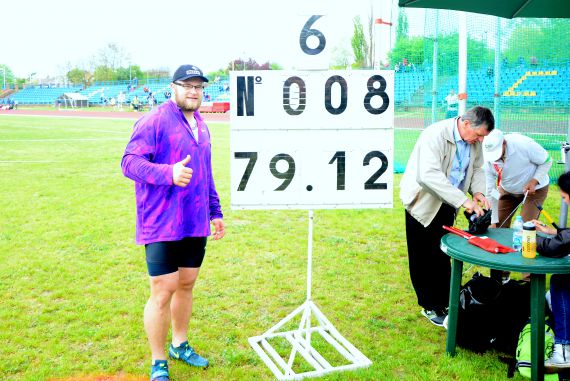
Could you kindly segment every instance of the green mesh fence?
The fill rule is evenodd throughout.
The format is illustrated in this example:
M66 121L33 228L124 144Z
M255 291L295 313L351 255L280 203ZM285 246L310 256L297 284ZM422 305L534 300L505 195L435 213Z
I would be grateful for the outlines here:
M515 132L530 136L549 151L554 162L550 174L553 181L565 170L561 162L561 144L567 140L570 118L570 20L558 19L519 19L509 20L490 16L467 13L467 108L482 104L494 111L497 127L506 133ZM395 170L403 170L417 137L423 128L435 121L441 120L453 114L453 106L450 111L446 99L452 89L456 94L458 90L458 77L459 13L454 11L426 10L424 37L407 36L405 44L413 44L417 39L421 39L421 47L406 50L407 57L397 57L395 89L396 108L395 161Z

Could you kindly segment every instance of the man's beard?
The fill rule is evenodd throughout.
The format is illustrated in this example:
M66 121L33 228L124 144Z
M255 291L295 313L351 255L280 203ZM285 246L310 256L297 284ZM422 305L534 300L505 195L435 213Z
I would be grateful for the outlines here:
M176 102L178 106L182 111L191 112L197 111L199 108L201 103L199 99L195 99L197 100L184 98L181 100L176 99Z

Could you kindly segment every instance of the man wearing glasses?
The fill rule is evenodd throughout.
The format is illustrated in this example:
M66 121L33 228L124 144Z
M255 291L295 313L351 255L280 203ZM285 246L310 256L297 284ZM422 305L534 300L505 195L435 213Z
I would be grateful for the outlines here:
M488 108L477 106L465 112L462 116L437 122L426 128L420 135L413 149L400 184L400 196L405 208L405 220L410 276L419 304L422 308L421 314L436 326L445 327L446 323L451 271L450 258L440 250L440 240L447 232L441 225L453 226L458 208L463 207L469 212L473 212L480 216L484 214L482 207L489 209L490 205L484 195L485 189L485 176L482 169L483 157L481 142L494 128L494 117ZM467 197L468 192L473 198Z
M136 122L131 139L126 148L121 164L124 175L135 181L135 189L137 208L136 233L136 243L145 245L147 266L150 280L150 297L146 304L144 312L144 323L152 354L151 381L169 381L169 376L165 348L169 326L172 325L172 342L169 348L169 357L197 367L207 367L210 362L195 352L188 342L188 325L192 310L193 290L205 253L207 238L211 233L210 222L214 225L213 240L221 239L224 235L224 225L219 198L212 175L210 133L198 110L202 101L204 85L208 80L197 66L181 65L174 74L171 86L173 97L145 115Z

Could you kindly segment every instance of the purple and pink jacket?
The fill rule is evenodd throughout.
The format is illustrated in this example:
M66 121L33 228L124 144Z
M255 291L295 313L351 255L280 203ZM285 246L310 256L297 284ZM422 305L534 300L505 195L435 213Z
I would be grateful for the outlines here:
M137 209L136 230L136 244L146 244L155 242L180 240L185 237L203 237L211 235L210 220L217 218L223 218L219 198L212 175L210 134L207 126L198 112L193 113L198 125L199 136L198 143L192 134L191 129L183 113L173 100L169 100L139 119L135 124L133 133L124 153L121 164L122 170L125 176L135 181L135 189ZM193 169L193 174L189 184L184 188L173 185L173 165L185 159L187 154L192 157L186 166Z

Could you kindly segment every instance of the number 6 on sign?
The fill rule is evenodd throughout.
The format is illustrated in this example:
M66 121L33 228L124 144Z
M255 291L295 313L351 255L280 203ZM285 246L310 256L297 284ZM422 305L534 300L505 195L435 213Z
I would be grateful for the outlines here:
M311 26L323 15L312 15L303 27L300 37L299 41L301 49L303 52L309 55L315 55L321 53L324 49L326 45L326 39L323 33L315 29L311 29ZM307 40L311 37L316 37L319 43L316 48L310 48L307 44Z
M296 67L306 70L324 70L328 69L330 60L330 48L326 36L329 35L331 18L325 15L311 14L298 15L293 21L294 29L290 30L299 38L290 39L291 43L287 48L294 49L295 54L292 58L296 64Z

